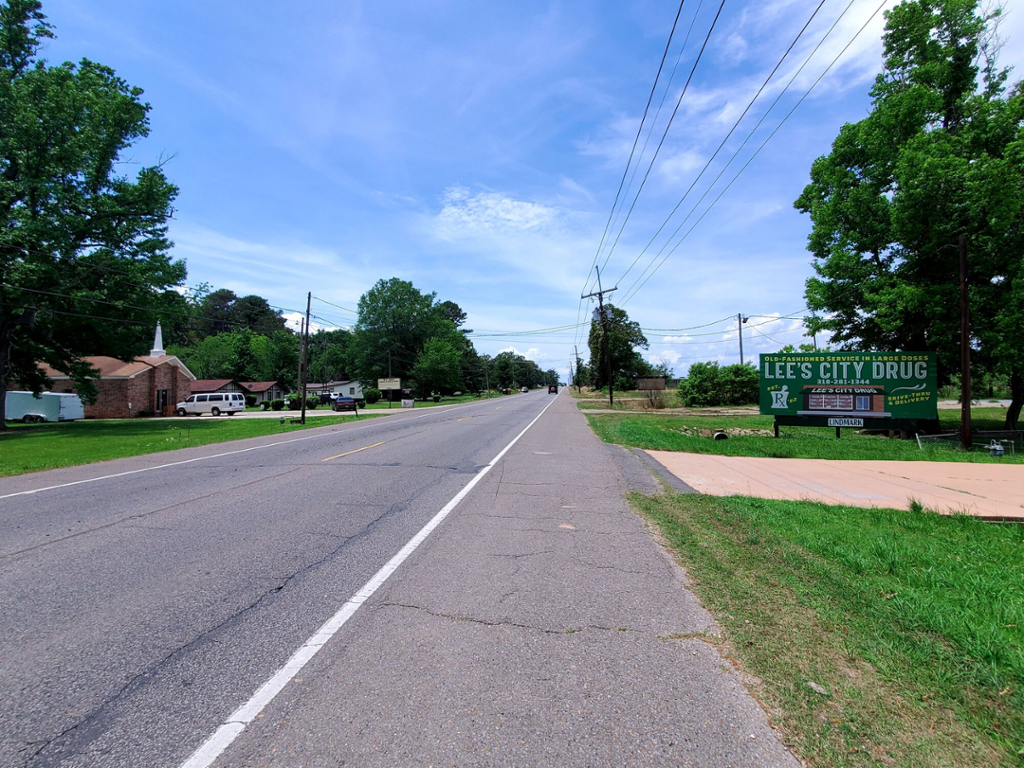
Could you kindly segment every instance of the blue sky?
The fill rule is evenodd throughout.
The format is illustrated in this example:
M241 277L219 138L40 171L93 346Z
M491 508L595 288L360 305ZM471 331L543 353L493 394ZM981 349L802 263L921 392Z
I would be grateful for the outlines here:
M649 250L644 250L818 5L810 0L727 0L670 128L663 134L721 0L686 0L637 152L648 143L609 242L613 242L648 166L650 173L613 250L598 248L677 9L677 2L332 2L177 2L44 0L44 9L57 32L43 54L52 62L88 57L112 67L151 102L152 135L125 155L134 164L166 159L166 173L181 189L171 230L177 256L187 261L191 287L205 282L243 294L256 293L288 311L301 309L310 290L319 326L349 326L358 297L378 279L396 276L463 306L481 353L513 349L565 374L575 341L585 347L586 329L515 335L525 331L574 325L590 311L578 298L590 289L594 258L604 265L603 287L620 286L611 297L647 330L652 361L668 361L680 375L693 360L738 361L735 313L751 316L743 337L746 358L801 340L802 292L811 270L805 245L810 220L792 209L814 158L826 152L841 125L866 115L870 83L880 67L881 13L855 38L882 0L826 0L767 87ZM1024 13L1010 11L1002 24L1003 64L1024 64ZM850 47L700 222L690 228L851 39ZM674 239L669 238L780 93L781 98ZM649 262L669 257L634 294L629 290Z

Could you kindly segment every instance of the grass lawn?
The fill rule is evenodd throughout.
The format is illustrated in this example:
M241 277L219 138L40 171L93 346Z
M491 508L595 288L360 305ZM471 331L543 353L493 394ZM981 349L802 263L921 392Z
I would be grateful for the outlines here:
M706 637L758 679L753 689L783 731L787 742L814 766L968 766L1024 763L1024 527L986 524L968 516L940 516L920 509L888 510L835 507L814 503L669 494L658 496L631 495L630 503L656 525L722 630L722 637Z
M340 415L310 418L305 425L282 424L276 419L204 419L173 421L139 419L111 421L89 421L36 425L13 425L9 431L0 434L0 476L5 476L146 454L273 434L284 434L313 427L322 427L354 420L356 415ZM282 411L281 415L290 418L298 417L298 412Z
M738 429L772 431L772 417L756 415L719 416L706 414L685 415L596 414L587 416L593 430L606 442L647 449L722 455L791 458L959 461L966 462L1024 463L1024 452L995 459L982 450L968 452L937 444L920 451L916 441L857 434L855 430L843 430L841 439L836 440L833 429L781 427L779 440L768 434L738 434L724 440L714 440L698 434L688 434L689 430ZM974 408L973 423L976 429L1002 429L1005 410L1001 408ZM959 426L959 411L939 411L942 428L953 429Z

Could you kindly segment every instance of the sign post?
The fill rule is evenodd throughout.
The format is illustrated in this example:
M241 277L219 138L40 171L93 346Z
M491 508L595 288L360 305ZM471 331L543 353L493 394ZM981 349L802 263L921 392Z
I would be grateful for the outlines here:
M816 352L764 354L760 355L760 414L773 416L776 437L780 426L835 427L838 438L842 427L909 430L917 431L926 426L938 426L937 404L938 398L936 354L929 352Z
M378 378L378 390L384 391L388 391L389 397L389 409L391 408L392 402L392 396L393 390L401 390L400 378Z

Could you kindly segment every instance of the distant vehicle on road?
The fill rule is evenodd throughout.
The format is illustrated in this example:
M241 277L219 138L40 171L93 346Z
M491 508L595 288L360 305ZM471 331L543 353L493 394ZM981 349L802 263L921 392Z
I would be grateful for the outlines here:
M84 418L84 407L78 394L43 392L37 397L28 391L8 391L6 395L6 419L12 421L20 421L24 423L34 423L68 421Z
M529 388L525 386L522 386L520 390L521 393L525 393L529 392Z
M216 393L212 394L200 394L192 395L185 401L177 403L175 412L177 416L198 415L209 413L213 416L218 416L222 414L231 415L238 411L244 411L245 407L244 395L240 393Z
M557 394L558 392L558 385L549 385L548 392L550 394Z
M340 396L334 399L333 410L336 411L354 411L358 416L358 404L353 397Z

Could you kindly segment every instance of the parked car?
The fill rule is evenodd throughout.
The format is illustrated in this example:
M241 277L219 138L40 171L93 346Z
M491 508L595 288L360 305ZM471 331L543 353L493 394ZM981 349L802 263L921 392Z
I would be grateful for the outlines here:
M334 399L333 410L336 411L354 411L358 416L358 403L354 398L345 396L340 396Z
M520 388L520 392L523 393L527 393L529 392L529 388L525 386L524 386Z
M557 394L558 392L558 386L556 385L549 385L548 392L550 394Z
M177 416L198 415L209 413L213 416L218 416L222 414L230 415L239 411L244 411L245 407L244 395L240 393L214 393L210 394L198 394L192 395L185 401L177 403L175 412Z
M84 418L84 407L79 395L71 393L63 393L43 392L37 397L28 391L8 391L6 395L5 405L6 419L26 423L33 423L67 421Z

